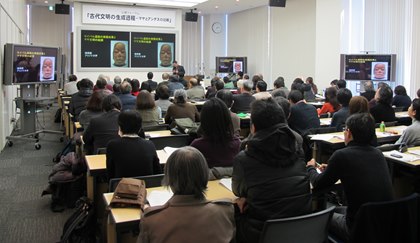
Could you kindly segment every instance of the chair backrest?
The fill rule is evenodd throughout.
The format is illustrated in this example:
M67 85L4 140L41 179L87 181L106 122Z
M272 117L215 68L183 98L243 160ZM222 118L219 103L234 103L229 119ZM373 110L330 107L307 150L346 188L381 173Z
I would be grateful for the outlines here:
M100 147L102 148L98 148L96 152L96 154L106 154L107 150L106 147Z
M159 137L151 137L150 139L154 144L157 150L160 150L168 146L177 148L189 145L191 140L190 136L186 134L181 134L183 135L175 135Z
M408 243L418 243L420 239L420 199L418 193L413 193L412 195L396 200L384 202L376 202L363 204L356 215L351 234L351 242L370 242L393 243L401 242Z
M157 175L153 175L143 176L133 177L133 178L141 180L144 180L146 185L146 188L159 187L162 185L162 181L164 174L155 174ZM109 182L109 192L114 192L116 187L122 178L111 178Z
M165 124L158 124L160 125L148 126L143 127L143 130L146 132L152 131L156 131L169 130L169 125Z
M260 243L274 243L278 242L285 243L293 243L297 242L302 243L322 243L326 242L328 235L328 227L334 211L335 207L330 207L325 210L310 214L301 216L280 219L268 220L265 223L260 239Z

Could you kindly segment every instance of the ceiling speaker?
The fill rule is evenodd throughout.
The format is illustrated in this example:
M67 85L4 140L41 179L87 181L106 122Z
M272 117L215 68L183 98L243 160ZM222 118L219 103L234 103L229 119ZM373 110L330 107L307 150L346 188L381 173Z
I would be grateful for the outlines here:
M185 15L185 21L193 22L197 22L198 17L198 13L188 12Z
M56 4L55 7L55 14L63 14L68 15L70 11L70 6L66 4Z
M274 7L285 7L286 5L286 0L269 0L269 6Z

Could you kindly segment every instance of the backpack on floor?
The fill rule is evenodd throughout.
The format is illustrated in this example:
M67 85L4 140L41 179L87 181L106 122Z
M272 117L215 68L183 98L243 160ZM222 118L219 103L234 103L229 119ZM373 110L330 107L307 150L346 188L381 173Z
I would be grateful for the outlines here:
M94 208L93 204L89 198L83 197L78 200L77 204L77 208L75 212L71 215L64 225L62 234L59 243L92 243L96 242L95 235L95 227L96 219L94 213Z

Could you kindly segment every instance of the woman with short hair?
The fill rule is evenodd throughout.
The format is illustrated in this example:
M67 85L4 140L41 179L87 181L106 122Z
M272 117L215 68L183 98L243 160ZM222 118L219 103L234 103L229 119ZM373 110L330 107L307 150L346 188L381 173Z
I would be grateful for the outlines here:
M141 90L137 97L136 106L137 111L139 112L142 118L142 123L143 127L150 126L154 126L159 124L159 121L161 116L161 112L160 108L156 105L153 97L150 92L146 90Z
M89 124L91 119L100 115L103 114L102 105L103 98L107 95L103 92L94 92L90 97L87 103L86 108L86 109L81 112L79 116L79 122L82 127L82 128L86 129L87 128Z
M226 243L234 241L235 233L234 210L233 205L231 201L208 201L205 197L205 192L207 188L208 176L208 169L206 161L204 157L197 149L187 146L177 150L170 155L165 166L164 172L163 185L169 187L174 194L165 205L154 207L149 207L145 209L140 222L140 233L137 243L156 243L164 242L168 243L187 242L214 243Z

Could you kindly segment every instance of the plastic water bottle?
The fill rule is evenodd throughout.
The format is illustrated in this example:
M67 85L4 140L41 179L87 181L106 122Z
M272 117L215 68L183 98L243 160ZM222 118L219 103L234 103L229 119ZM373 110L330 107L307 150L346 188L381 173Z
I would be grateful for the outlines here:
M380 132L385 132L385 128L386 128L384 121L382 121L379 127Z

